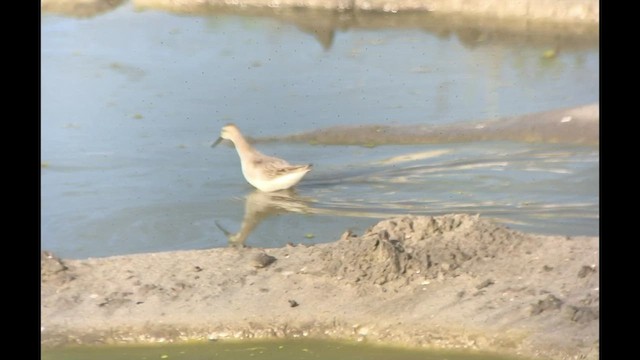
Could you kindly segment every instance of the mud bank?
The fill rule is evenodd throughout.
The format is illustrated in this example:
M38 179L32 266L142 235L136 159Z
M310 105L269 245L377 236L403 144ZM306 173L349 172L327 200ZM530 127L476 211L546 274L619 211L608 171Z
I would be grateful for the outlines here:
M581 107L562 109L515 117L494 120L465 122L451 125L440 125L396 126L378 125L338 126L292 135L251 139L255 141L293 141L327 145L350 145L373 146L388 144L422 144L479 141L512 141L560 143L597 146L599 142L599 104L592 104Z
M469 348L551 359L597 359L599 354L599 239L594 237L541 236L517 232L476 216L457 214L437 217L412 216L391 218L380 222L359 236L348 231L336 242L311 246L294 245L272 249L234 247L205 250L142 254L80 260L59 259L43 251L41 278L42 345L143 343L170 341L300 337L347 339L442 348Z

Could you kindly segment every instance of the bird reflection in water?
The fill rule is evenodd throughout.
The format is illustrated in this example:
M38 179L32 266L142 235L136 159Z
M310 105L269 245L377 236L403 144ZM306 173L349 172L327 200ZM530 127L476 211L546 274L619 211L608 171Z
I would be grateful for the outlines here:
M310 201L298 196L293 189L287 189L274 192L264 192L257 190L250 193L246 196L244 217L239 232L233 233L225 229L216 221L216 225L225 235L228 239L230 247L244 247L245 242L248 237L261 222L269 217L280 214L289 213L293 213L308 214L313 212L309 205Z

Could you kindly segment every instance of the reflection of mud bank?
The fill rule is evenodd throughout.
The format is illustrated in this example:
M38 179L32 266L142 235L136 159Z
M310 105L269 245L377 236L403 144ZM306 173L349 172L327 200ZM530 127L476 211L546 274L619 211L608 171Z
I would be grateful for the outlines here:
M594 0L530 0L522 1L500 0L468 0L462 1L438 0L264 0L131 0L137 8L154 8L186 13L209 11L224 8L254 9L258 8L281 9L314 9L340 11L367 11L392 13L405 12L428 12L438 14L449 14L479 16L484 16L496 19L525 19L529 21L539 21L595 24L599 23L599 2ZM90 16L116 7L125 0L41 0L42 10L77 16Z
M89 17L113 10L124 2L126 0L41 0L41 9L43 13L53 13L70 16L79 17Z
M252 17L266 17L294 25L303 31L312 34L328 49L331 45L335 32L350 29L381 29L386 28L409 29L419 29L442 36L456 35L466 46L477 46L495 43L533 44L563 50L598 46L599 38L599 2L590 0L514 2L502 0L484 1L480 3L451 1L447 0L395 1L388 3L408 11L391 12L383 1L301 1L244 0L184 1L162 0L132 0L137 9L160 9L180 13L207 15L228 15ZM42 0L42 11L81 17L95 15L116 7L121 4L123 0Z
M357 339L422 346L473 348L557 359L579 358L598 359L599 295L598 238L529 235L513 231L474 216L447 215L439 217L401 217L382 221L360 236L346 232L338 242L309 246L302 245L271 249L233 247L207 250L155 253L82 260L62 260L43 252L41 289L42 345L47 346L66 344L135 343L197 339L263 338L305 336L320 338Z
M327 49L331 47L336 32L350 30L408 29L429 32L441 37L456 36L467 48L491 44L518 45L528 44L532 46L551 47L561 50L571 50L597 47L599 42L599 29L596 23L571 23L540 21L532 21L526 18L497 18L468 15L413 11L393 13L372 11L339 11L323 9L305 8L242 7L237 6L214 7L203 5L160 7L170 11L208 16L228 15L235 16L271 18L284 23L294 25L302 31L314 35L321 44ZM140 0L135 2L142 9L148 7Z
M388 144L410 144L464 142L475 141L512 141L562 143L588 145L599 145L599 104L580 107L546 112L503 119L434 126L423 125L413 126L396 126L374 125L350 126L337 126L305 133L275 138L260 138L255 141L267 141L282 140L306 142L317 144L353 145L372 146Z
M159 0L134 0L136 6L172 9L176 10L233 5L243 7L296 8L320 9L345 11L350 10L388 12L394 13L404 11L427 11L442 14L460 14L489 16L499 18L525 18L529 20L547 20L596 23L599 21L599 2L590 0L528 0L524 1L494 0L470 0L462 1L440 0L403 0L399 1L391 0L209 0L205 1Z

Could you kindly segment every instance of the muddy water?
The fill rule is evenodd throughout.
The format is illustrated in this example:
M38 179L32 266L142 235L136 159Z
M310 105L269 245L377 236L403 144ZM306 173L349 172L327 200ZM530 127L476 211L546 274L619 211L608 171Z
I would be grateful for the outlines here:
M137 346L120 346L82 347L59 349L48 349L42 351L42 360L82 360L86 359L99 360L103 359L108 360L167 359L197 360L202 359L227 359L240 360L245 359L280 360L295 359L299 360L316 359L355 360L359 359L376 360L477 360L512 360L523 359L495 354L452 351L415 350L362 344L347 342L307 340L289 340L287 341L245 341L238 343L231 342L185 345Z
M296 133L341 124L449 124L463 121L489 119L592 103L599 99L599 53L597 40L566 42L553 35L532 41L530 37L465 36L410 27L341 27L328 34L271 18L230 15L179 15L158 11L137 11L129 3L90 19L43 14L42 19L42 172L42 247L64 257L78 258L144 252L228 246L229 242L258 246L280 246L286 243L315 243L336 240L347 227L360 233L383 217L405 213L434 215L455 212L478 213L525 231L571 235L598 235L599 152L597 147L496 142L473 142L431 145L392 145L375 147L325 146L296 143L261 143L260 151L296 162L312 162L315 168L295 191L281 194L258 194L243 180L237 157L232 147L209 148L224 123L235 122L248 134L257 137Z

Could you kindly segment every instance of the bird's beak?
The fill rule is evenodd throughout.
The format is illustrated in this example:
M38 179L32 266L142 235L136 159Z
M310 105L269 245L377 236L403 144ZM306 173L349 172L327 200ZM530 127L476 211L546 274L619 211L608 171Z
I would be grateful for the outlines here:
M224 235L228 237L232 235L232 233L227 230L220 225L217 221L214 221L215 225L224 233Z
M224 138L220 137L211 145L212 148L218 145L223 139Z

